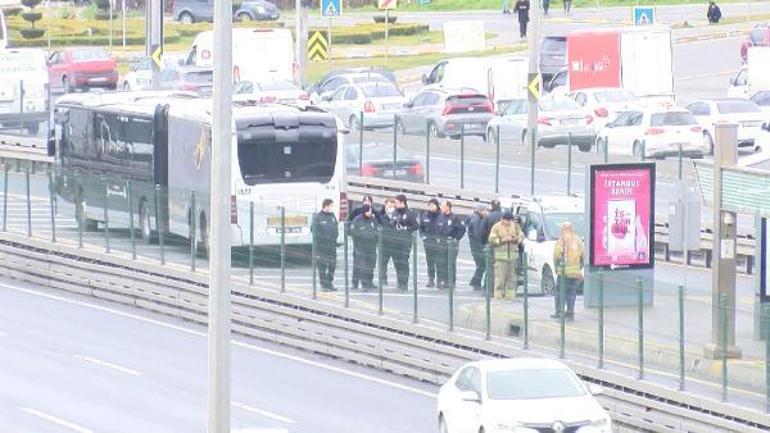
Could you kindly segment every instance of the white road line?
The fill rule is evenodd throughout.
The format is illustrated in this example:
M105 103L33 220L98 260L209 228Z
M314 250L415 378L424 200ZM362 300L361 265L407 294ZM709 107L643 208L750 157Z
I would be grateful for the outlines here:
M116 364L104 361L94 358L86 356L80 355L74 355L74 358L82 361L103 367L112 369L117 371L136 376L142 375L142 373L138 371L123 367Z
M293 424L297 423L293 419L286 417L267 411L247 405L243 403L233 401L231 404L233 407L241 409L245 411L253 413L261 416L289 424Z
M239 347L306 365L374 383L432 398L436 398L436 394L376 377L347 370L297 356L289 355L276 351L259 347L231 339L232 344ZM15 291L45 298L99 311L174 330L191 335L206 338L208 333L190 329L118 310L82 301L75 300L34 290L11 285L4 283L0 283L0 287Z
M79 433L93 433L93 431L84 427L78 425L67 421L60 418L34 409L23 407L17 407L18 410L57 425Z

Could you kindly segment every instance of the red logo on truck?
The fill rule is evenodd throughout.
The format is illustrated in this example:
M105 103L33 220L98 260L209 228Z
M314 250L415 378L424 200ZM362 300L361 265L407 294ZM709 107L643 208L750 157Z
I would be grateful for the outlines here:
M621 86L621 61L620 34L616 31L606 31L602 32L590 31L570 32L567 39L567 51L569 86L571 91L587 88L604 87L616 88Z

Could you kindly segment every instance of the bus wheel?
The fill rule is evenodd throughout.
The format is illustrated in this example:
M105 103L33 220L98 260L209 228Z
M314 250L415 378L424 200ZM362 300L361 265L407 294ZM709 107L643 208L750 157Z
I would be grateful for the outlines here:
M154 243L157 235L156 231L152 230L150 211L145 201L141 203L139 213L140 221L139 219L140 236L144 243L148 245Z
M75 207L75 214L76 220L79 225L84 231L88 231L92 232L98 230L98 222L94 220L86 218L86 203L83 197L83 193L81 190L80 197L81 197Z
M201 213L199 219L199 232L197 238L197 250L200 255L204 257L209 257L209 237L208 226L206 217L205 213Z

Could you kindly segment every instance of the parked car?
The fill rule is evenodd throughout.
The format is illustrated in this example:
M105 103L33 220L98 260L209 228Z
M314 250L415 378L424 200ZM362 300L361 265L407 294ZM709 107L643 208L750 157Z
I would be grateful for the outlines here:
M159 90L178 90L189 91L201 94L210 94L213 86L213 68L191 67L178 67L176 68L167 68L159 73Z
M748 85L748 75L749 71L748 66L744 65L739 69L739 71L732 75L730 79L730 83L725 96L732 98L746 98L749 92Z
M597 385L583 383L574 372L561 362L544 358L518 358L476 361L464 365L440 388L437 398L437 412L438 430L442 433L516 432L527 433L543 432L610 433L613 429L611 417L594 396L602 393L602 388Z
M765 91L760 91L751 96L750 100L759 106L762 111L770 111L770 90L763 90Z
M547 36L542 39L539 63L540 71L543 76L543 82L548 83L553 76L567 66L566 58L567 40L566 36Z
M148 90L152 90L153 62L151 58L145 57L135 63L121 81L121 88L127 91ZM179 66L179 59L174 57L164 56L163 59L164 64L163 68L174 68Z
M312 87L309 91L311 100L314 104L320 103L324 97L330 96L342 86L353 84L360 84L372 82L379 82L395 84L394 82L378 72L370 71L372 72L358 72L335 74L320 81L317 85Z
M102 48L96 47L86 48L68 48L53 52L49 58L49 80L51 88L57 89L63 89L66 94L79 89L98 88L116 89L118 80L117 63L115 59Z
M175 20L186 24L190 24L198 22L213 22L214 0L175 0L173 3L173 15ZM280 12L274 4L266 0L246 0L241 3L239 8L233 14L234 18L242 21L261 20L278 20L280 17Z
M621 113L614 121L607 124L597 133L597 147L602 150L606 148L608 153L617 154L631 155L640 160L649 157L662 157L678 155L680 145L685 156L700 158L710 150L701 127L695 117L686 109L661 107L655 108L631 110Z
M331 95L323 97L322 101L319 106L334 114L339 118L349 127L357 130L361 128L361 115L363 111L363 129L391 127L394 125L394 117L402 108L407 100L396 86L389 82L367 82L369 83L345 85L339 88Z
M738 149L758 150L770 137L766 131L761 128L766 121L766 116L755 102L737 98L723 98L725 99L701 100L688 104L687 109L695 116L703 130L704 140L710 154L713 154L714 147L715 123L726 122L737 123Z
M411 100L405 104L403 110L397 115L396 126L401 134L411 134L424 135L428 133L432 138L442 137L459 138L463 133L467 136L478 136L485 137L487 124L495 116L492 101L485 95L475 92L431 88L418 94Z
M360 149L358 143L348 143L346 155L347 161L347 174L356 176L386 178L399 181L416 182L423 183L425 179L422 162L410 155L408 151L400 146L396 146L396 160L394 168L394 151L392 143L374 142L366 142L362 147L364 158L360 167Z
M770 24L757 24L750 32L741 44L740 53L743 62L746 63L748 59L748 51L750 47L759 46L770 46Z
M287 80L260 82L256 83L249 81L242 81L236 84L233 98L237 101L252 101L262 103L277 103L305 107L309 102L309 95L297 84Z
M566 99L543 98L539 104L537 138L537 147L554 147L558 145L567 145L571 133L572 144L576 146L582 151L589 151L595 141L595 133L592 116L584 113L581 108L574 100ZM505 105L505 109L490 121L487 128L487 138L490 143L497 143L498 138L503 142L513 142L517 144L525 144L527 128L529 103L527 99L516 99Z
M570 93L569 96L575 100L584 110L586 114L594 116L596 127L599 128L603 126L608 122L616 117L618 113L638 106L639 100L635 95L621 88L586 88Z

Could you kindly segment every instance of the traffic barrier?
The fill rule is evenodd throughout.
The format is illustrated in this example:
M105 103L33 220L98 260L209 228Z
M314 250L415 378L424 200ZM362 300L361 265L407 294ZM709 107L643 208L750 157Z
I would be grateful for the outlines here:
M284 293L266 283L258 287L234 280L232 288L233 330L237 333L339 358L434 383L441 383L462 363L480 358L542 356L543 352L514 349L511 339L498 337L486 339L483 334L459 329L448 334L442 326L426 321L415 324L406 318L382 316L373 311L353 310L333 303L321 296L315 301L291 291ZM0 237L0 274L17 280L112 301L200 323L206 323L207 305L207 276L200 273L191 273L186 266L171 264L163 266L143 260L132 260L129 255L103 255L100 250L52 243L11 233L3 233ZM566 361L585 381L601 385L606 389L600 400L618 426L650 431L670 432L754 432L770 430L770 417L736 405L707 400L698 395L678 392L653 383L640 381L605 370L597 370L578 361Z

